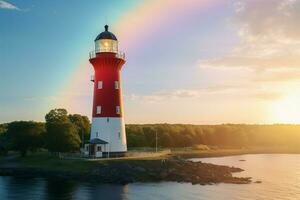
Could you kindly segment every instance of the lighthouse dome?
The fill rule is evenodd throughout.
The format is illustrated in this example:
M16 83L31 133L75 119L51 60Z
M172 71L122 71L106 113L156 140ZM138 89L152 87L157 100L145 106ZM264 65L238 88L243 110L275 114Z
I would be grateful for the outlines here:
M117 53L118 51L118 42L116 36L112 33L108 31L108 25L105 25L105 31L101 33L96 37L95 42L95 52L97 53L106 52Z
M109 39L114 40L118 41L117 40L116 36L112 33L108 31L108 25L103 26L105 27L105 31L101 32L96 38L95 41L102 39Z

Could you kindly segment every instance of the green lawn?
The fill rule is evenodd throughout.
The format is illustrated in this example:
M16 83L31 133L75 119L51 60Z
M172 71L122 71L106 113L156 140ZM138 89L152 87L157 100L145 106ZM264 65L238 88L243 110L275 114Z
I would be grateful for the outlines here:
M91 161L85 160L70 160L60 159L57 157L52 156L45 152L41 153L38 153L32 154L22 158L19 158L20 164L25 167L37 168L46 170L61 171L83 172L87 172L92 169L95 164L100 163L98 162L96 163Z
M159 156L153 157L133 157L111 158L106 158L94 160L90 160L74 159L76 160L68 159L59 159L59 158L55 156L51 156L49 153L45 152L38 152L40 153L35 153L28 155L25 157L18 157L17 160L21 167L25 167L36 168L48 171L59 171L78 172L82 173L87 172L94 169L97 165L102 164L114 162L127 162L145 160L154 160L163 158Z
M272 153L300 153L300 151L286 149L272 148L262 148L222 149L201 150L181 149L172 149L171 155L156 156L150 157L137 157L111 158L107 159L107 158L95 160L82 160L80 159L76 160L60 159L55 156L51 156L48 152L44 152L32 153L25 157L18 157L14 160L12 162L17 164L18 166L23 167L37 168L42 170L51 171L61 171L76 172L81 173L88 172L94 169L97 165L115 162L132 162L146 160L156 160L163 159L167 158L171 156L179 156L188 158L195 157L212 157L225 156L247 154Z

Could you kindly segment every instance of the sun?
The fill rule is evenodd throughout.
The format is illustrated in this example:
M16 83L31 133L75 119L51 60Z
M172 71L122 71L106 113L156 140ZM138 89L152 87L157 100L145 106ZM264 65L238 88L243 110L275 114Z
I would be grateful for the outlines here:
M276 122L277 123L283 123L296 124L300 124L300 96L298 93L297 95L293 94L294 95L288 95L285 97L275 102L271 105L271 115L272 121Z

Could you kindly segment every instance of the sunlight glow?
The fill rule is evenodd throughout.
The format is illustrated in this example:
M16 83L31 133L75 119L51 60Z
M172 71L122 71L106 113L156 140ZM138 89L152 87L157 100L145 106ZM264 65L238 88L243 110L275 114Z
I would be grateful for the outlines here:
M294 95L289 95L284 98L274 102L271 108L272 109L272 113L274 120L275 121L279 123L291 123L293 124L300 123L300 94L292 94Z

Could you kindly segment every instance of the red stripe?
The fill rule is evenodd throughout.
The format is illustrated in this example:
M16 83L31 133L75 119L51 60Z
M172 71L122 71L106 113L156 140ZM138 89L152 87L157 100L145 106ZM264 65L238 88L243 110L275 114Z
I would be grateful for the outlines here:
M120 71L125 62L123 59L117 58L115 53L98 53L95 58L90 59L90 63L93 65L95 72L94 87L93 110L93 117L121 117L123 109L122 110L121 86L121 82ZM101 114L96 114L97 106L101 106ZM98 81L102 81L102 89L98 89ZM115 89L115 81L119 81L119 89ZM116 114L116 106L120 106L120 114Z

